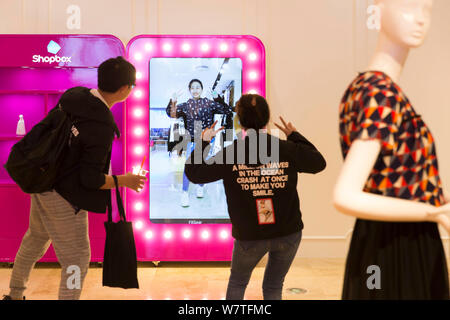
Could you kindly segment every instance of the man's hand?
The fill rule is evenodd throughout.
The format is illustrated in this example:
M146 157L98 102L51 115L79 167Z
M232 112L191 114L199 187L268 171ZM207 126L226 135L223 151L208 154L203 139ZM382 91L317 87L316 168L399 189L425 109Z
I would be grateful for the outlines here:
M129 172L124 175L122 175L122 179L124 186L133 190L137 192L144 187L145 182L147 179L146 177L138 175L136 175L130 172Z

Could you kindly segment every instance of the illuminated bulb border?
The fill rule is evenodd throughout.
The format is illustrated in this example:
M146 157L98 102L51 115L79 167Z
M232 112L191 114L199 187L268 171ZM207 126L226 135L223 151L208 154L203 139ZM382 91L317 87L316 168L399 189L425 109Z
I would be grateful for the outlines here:
M203 240L208 240L212 239L210 230L204 230L199 233ZM165 52L169 52L173 50L173 45L170 43L165 43L161 45L161 50ZM200 48L201 53L210 51L211 47L210 43L201 43ZM229 232L225 230L222 230L217 233L222 240L230 238ZM170 241L174 236L173 231L165 231L161 236ZM141 108L133 110L133 115L137 118L142 117L144 113ZM224 52L230 49L229 43L221 43L219 46L220 51ZM240 42L237 47L240 52L245 52L248 48L247 44ZM182 233L184 239L192 238L194 232L184 230ZM181 49L185 52L192 51L192 46L187 43L183 43ZM254 71L250 71L248 75L251 80L258 80L258 74ZM143 202L138 202L134 204L134 209L137 211L142 211L143 207ZM256 53L253 52L248 55L248 60L254 61L258 58ZM145 233L145 237L149 239L154 237L154 232L146 230ZM154 45L146 43L145 48L146 51L150 51L154 49ZM143 96L142 90L136 90L134 96L138 98ZM134 56L136 60L140 60L144 57L139 53ZM139 221L137 225L136 224L137 229L142 229L143 225L142 221ZM137 73L137 79L142 79L143 75L142 71ZM258 90L252 89L247 92L250 93L257 93ZM140 137L139 128L136 128L134 132Z

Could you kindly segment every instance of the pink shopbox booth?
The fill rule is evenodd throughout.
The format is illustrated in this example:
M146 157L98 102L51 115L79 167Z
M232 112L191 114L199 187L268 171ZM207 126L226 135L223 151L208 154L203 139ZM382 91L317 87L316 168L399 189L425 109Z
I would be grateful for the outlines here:
M0 110L2 114L0 121L0 231L0 262L13 262L23 236L28 226L30 197L21 191L10 178L3 166L8 156L11 146L21 138L14 135L19 115L23 113L27 130L42 119L49 110L55 106L61 94L70 87L77 86L96 87L97 67L103 60L122 55L135 65L138 73L137 86L126 102L115 105L112 110L122 136L114 141L111 166L114 174L121 174L140 164L144 155L147 160L143 168L148 170L150 149L149 134L149 60L154 57L217 57L240 58L242 62L242 93L257 93L265 96L265 51L262 42L253 36L218 36L144 35L135 37L128 43L126 53L121 41L112 35L0 35ZM230 224L170 224L152 223L149 218L149 187L148 182L140 193L128 190L123 191L128 221L133 221L138 261L230 261L233 243ZM105 214L89 213L89 233L91 241L91 261L102 261L105 237L103 222L107 219ZM52 247L40 261L52 262L57 260ZM118 213L113 209L115 218Z

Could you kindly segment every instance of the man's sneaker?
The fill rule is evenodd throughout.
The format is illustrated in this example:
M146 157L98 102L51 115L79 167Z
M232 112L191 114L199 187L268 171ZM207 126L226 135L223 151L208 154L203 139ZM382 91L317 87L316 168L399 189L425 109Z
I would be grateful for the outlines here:
M12 296L7 295L3 295L3 299L1 300L14 300L10 297ZM23 296L23 300L25 300L25 296Z
M196 191L197 198L203 198L204 196L204 187L202 186L198 186L197 189L197 193Z
M183 191L181 198L181 206L184 207L188 207L189 205L189 195L187 191Z

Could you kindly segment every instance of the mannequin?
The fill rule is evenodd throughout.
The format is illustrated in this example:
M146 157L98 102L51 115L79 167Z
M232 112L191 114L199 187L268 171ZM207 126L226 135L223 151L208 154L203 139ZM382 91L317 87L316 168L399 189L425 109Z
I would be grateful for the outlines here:
M440 223L450 233L450 219L445 214L450 212L450 194L444 190L446 204L437 208L431 205L389 197L367 194L362 190L370 171L373 167L381 148L379 141L373 140L357 140L352 144L337 182L334 192L334 205L342 213L360 218L387 221L432 221ZM381 11L381 28L376 50L367 70L378 70L384 72L397 82L407 58L410 49L420 46L423 42L430 23L430 11L425 15L414 13L400 7L406 3L412 1L402 0L385 1L381 0L376 2ZM410 19L418 20L417 24L421 26L421 36L411 36L408 29L416 22ZM425 7L431 6L432 0L420 1Z
M333 203L337 210L344 214L356 217L357 221L347 262L343 299L361 298L366 299L399 299L404 298L419 299L432 297L433 293L419 290L405 294L407 279L391 279L387 273L385 281L400 281L399 287L390 290L368 291L351 282L360 281L369 277L360 262L359 269L355 267L362 251L356 248L358 235L354 236L359 226L365 236L373 231L373 240L388 235L393 225L399 234L412 234L418 237L416 230L404 231L406 227L416 228L420 224L402 224L402 222L432 222L440 224L450 233L450 220L447 215L450 211L450 194L445 191L439 192L440 182L438 177L433 179L436 195L433 201L427 202L425 197L419 199L409 199L405 196L394 196L395 186L399 186L400 182L395 183L395 179L389 180L391 188L384 183L381 191L374 192L366 191L374 185L381 186L382 167L386 163L392 166L394 157L400 154L396 133L402 125L412 127L412 119L406 121L404 112L409 105L406 97L406 102L401 109L395 100L388 100L388 96L398 95L403 98L402 90L396 85L410 50L421 45L430 26L432 0L379 0L374 2L380 9L381 27L375 52L365 73L360 73L359 77L352 83L353 87L351 94L345 93L341 106L341 126L346 129L348 119L353 119L353 125L364 116L359 113L357 118L352 118L351 113L345 113L345 108L354 107L357 113L363 111L353 106L364 105L365 111L379 107L374 104L374 95L384 93L385 97L376 99L382 104L381 114L388 115L391 122L387 124L389 135L382 118L377 120L386 131L382 134L373 131L376 126L355 138L345 156L345 161L334 190ZM378 257L366 262L376 264L383 261L387 263L385 269L397 263L397 256L384 256L382 251L391 246L395 248L395 244L401 240L393 236L383 242L379 251L375 245L373 254ZM448 275L437 282L447 282L442 290L442 295L434 298L446 298L448 294ZM381 168L373 173L381 179L369 181L376 164ZM370 80L374 82L375 90L372 84L365 87L364 93L360 84ZM438 253L442 256L440 238L437 243ZM364 125L371 125L373 119L371 115ZM442 267L442 275L446 270L445 255ZM416 251L412 249L407 254L416 255ZM401 255L403 248L398 248L397 255ZM419 262L427 258L418 257ZM432 145L429 150L435 150ZM439 231L433 230L434 235ZM383 231L374 231L378 228Z

